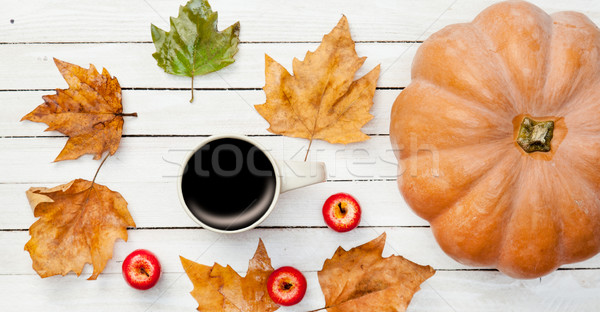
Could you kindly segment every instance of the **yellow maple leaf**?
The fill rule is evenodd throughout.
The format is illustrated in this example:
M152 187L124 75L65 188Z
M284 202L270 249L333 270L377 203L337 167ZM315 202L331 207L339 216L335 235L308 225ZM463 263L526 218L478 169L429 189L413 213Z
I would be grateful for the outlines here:
M75 159L85 154L93 154L95 159L99 159L106 150L113 156L119 146L125 116L137 116L136 113L124 114L121 102L121 88L116 78L110 76L105 68L100 75L93 64L87 69L54 58L56 65L68 84L70 89L57 89L55 95L48 95L42 96L45 102L21 119L36 122L42 122L48 125L47 131L56 130L70 137L65 146L55 160L56 161Z
M268 131L276 134L309 139L309 150L313 139L324 140L328 142L344 144L366 140L370 137L360 130L373 117L369 112L373 102L373 98L380 69L379 65L357 81L353 80L356 72L363 64L367 57L359 58L355 50L355 44L351 37L347 18L343 16L336 27L328 34L324 36L322 42L315 52L308 52L303 61L293 60L293 75L267 55L265 57L265 85L266 103L254 107L270 124Z
M268 312L277 310L279 306L272 301L267 291L267 280L270 274L274 271L262 240L260 240L254 256L249 263L247 274L243 278L229 266L224 267L215 263L212 267L196 263L180 256L183 267L194 286L191 295L195 298L199 305L197 309L201 311L246 312Z

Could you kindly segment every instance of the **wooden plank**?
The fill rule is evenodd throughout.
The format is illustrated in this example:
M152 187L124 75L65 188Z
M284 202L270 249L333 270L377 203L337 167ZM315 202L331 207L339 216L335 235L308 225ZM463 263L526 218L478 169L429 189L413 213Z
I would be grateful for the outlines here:
M540 279L528 280L516 280L505 276L497 272L439 272L423 284L423 290L417 293L407 311L421 311L425 312L434 311L470 311L474 312L487 311L511 311L528 312L532 311L561 312L596 311L600 300L594 293L593 289L600 286L600 271L584 270L580 271L559 271Z
M176 253L165 254L161 251L158 255L162 264L164 272L158 284L153 289L142 292L134 290L125 284L120 272L120 262L111 260L104 273L95 281L85 281L88 271L77 279L73 273L65 277L52 277L41 280L29 267L26 274L0 274L0 299L5 310L27 310L62 311L66 310L107 311L121 310L142 311L188 311L198 306L189 293L193 287L190 281L183 271ZM542 279L526 280L515 280L494 271L439 271L422 285L422 290L417 293L407 311L452 311L547 311L551 312L594 311L600 302L597 295L600 290L600 270L556 271ZM301 268L308 280L308 289L305 298L299 305L277 311L305 311L323 306L324 302L316 272L330 254L313 253L312 248L305 252L299 252L296 245L288 246L285 260L276 252L272 242L265 240L274 267L289 265L301 266L303 261L311 264L314 269ZM231 265L243 276L256 242L229 246L229 256L206 260L202 257L194 260L210 265L215 261ZM190 256L190 250L199 247L198 243L186 241L184 255ZM157 250L153 241L146 241L142 247ZM115 256L123 260L124 254L118 244ZM30 261L26 254L21 260L29 266ZM130 243L126 252L133 250L135 243Z
M151 54L156 51L151 43L114 43L112 44L34 44L0 45L0 58L12 60L1 65L0 70L10 74L0 76L0 86L2 90L13 89L51 89L68 87L53 63L53 57L86 67L91 63L99 69L106 68L112 76L116 76L123 88L177 88L190 89L191 78L166 74L157 64ZM195 78L194 84L196 88L263 88L265 74L264 61L266 53L291 71L293 57L303 59L308 50L314 51L318 47L319 43L281 43L279 44L244 44L240 46L235 63L219 71ZM362 43L355 45L358 55L367 57L366 62L357 73L357 77L364 75L378 64L381 64L381 75L378 83L378 87L405 87L410 80L410 68L413 56L419 44L411 43ZM198 98L197 103L202 103L202 98Z
M430 229L426 228L372 227L368 228L358 228L346 233L339 233L327 228L255 229L237 234L220 234L202 229L168 229L128 230L130 240L126 243L120 240L115 245L113 257L107 264L105 273L121 273L121 261L133 250L143 248L153 251L160 259L165 272L182 272L178 256L181 255L197 262L210 265L214 262L230 265L240 271L246 270L249 259L256 249L259 237L263 240L274 266L291 265L303 271L315 271L320 270L324 260L331 257L338 246L348 249L370 241L385 231L387 238L384 256L395 254L401 255L417 263L431 265L434 269L447 270L462 270L475 268L458 263L445 254L437 244ZM0 246L10 252L10 256L0 259L0 275L13 274L33 274L30 256L23 248L30 235L25 231L0 231ZM564 266L572 268L600 269L600 254L583 262ZM93 269L89 265L84 268L82 275L87 278Z
M227 132L250 135L267 135L271 133L266 130L270 125L256 112L253 105L266 102L263 90L244 90L226 91L220 90L204 91L196 91L196 102L189 104L189 91L155 90L124 90L123 95L123 104L125 112L138 112L139 118L126 118L124 130L124 135L194 135L218 132ZM51 91L13 91L11 92L0 92L0 103L3 103L3 112L0 116L0 136L30 136L63 135L56 132L42 132L48 127L44 124L18 121L27 113L43 102L41 95L55 93ZM363 127L363 132L370 134L389 134L390 109L400 90L376 90L371 114L375 117Z
M484 8L496 2L495 0L479 0L459 1L445 0L423 1L378 1L365 5L364 1L357 0L337 1L322 1L312 0L290 3L274 3L268 0L257 0L249 4L243 0L222 0L211 2L213 9L219 12L219 24L222 29L239 20L241 24L241 41L320 41L323 34L330 32L343 13L349 18L354 40L382 41L397 40L421 40L448 24L470 21ZM24 2L18 5L4 6L0 14L2 42L49 42L82 41L151 41L150 23L167 29L169 16L177 15L178 5L186 2L162 0L128 1L109 0L100 2L88 0L75 2L61 0L46 3ZM572 10L584 12L597 24L600 19L600 9L597 2L588 0L556 1L531 0L536 4L550 13L562 10Z
M420 291L416 293L407 311L412 312L477 312L520 311L569 312L595 311L599 303L597 294L600 289L600 271L561 271L540 280L521 281L512 279L495 272L438 272L423 284ZM193 288L191 281L182 273L169 273L163 274L158 284L153 288L144 292L135 290L126 285L120 273L102 274L96 281L88 282L81 278L77 279L73 276L42 279L33 275L0 275L0 298L6 311L31 311L35 310L54 311L191 311L197 307L197 303L189 293ZM316 272L304 272L308 283L307 295L297 306L280 308L277 312L292 312L305 311L324 306L324 299L320 289Z
M122 139L118 152L106 162L98 177L98 183L109 184L113 182L175 182L185 157L206 138L200 137L127 137ZM100 162L92 159L91 155L86 155L75 161L52 162L62 149L67 139L62 137L24 138L0 139L0 162L6 167L0 175L0 183L65 183L78 177L91 179ZM352 180L395 179L397 175L397 164L388 136L376 136L367 141L345 145L314 141L307 160L321 161L326 162L329 180ZM294 160L303 161L309 140L277 136L262 136L254 138L277 159ZM210 134L219 134L224 132L215 131Z
M396 181L384 181L352 182L342 181L338 182L329 182L311 186L284 193L280 197L276 208L269 217L262 223L260 227L324 227L321 209L324 202L330 195L340 192L346 192L352 194L360 203L363 211L362 216L361 226L427 226L428 223L414 214L403 200L397 188ZM120 192L128 202L128 207L138 227L144 228L163 227L192 227L197 226L184 211L179 201L176 184L171 182L127 183L116 182L108 185L112 190ZM27 229L36 220L33 216L24 192L30 187L46 187L55 185L37 184L0 184L0 198L4 198L3 205L4 217L0 219L0 229Z

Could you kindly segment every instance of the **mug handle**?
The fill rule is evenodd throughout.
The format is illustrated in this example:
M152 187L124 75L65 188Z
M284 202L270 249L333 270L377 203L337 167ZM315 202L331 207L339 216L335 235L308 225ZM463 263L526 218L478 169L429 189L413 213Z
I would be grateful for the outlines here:
M281 193L298 188L326 181L327 174L326 171L325 163L321 162L308 162L300 161L276 160L280 175L281 186L280 191Z

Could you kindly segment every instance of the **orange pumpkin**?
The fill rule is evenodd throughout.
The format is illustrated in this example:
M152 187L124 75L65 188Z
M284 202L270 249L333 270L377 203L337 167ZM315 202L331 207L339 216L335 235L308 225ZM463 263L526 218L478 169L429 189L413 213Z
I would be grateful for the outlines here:
M533 278L547 274L563 264L581 261L598 253L600 249L600 61L600 31L586 16L575 12L561 12L549 15L528 2L512 1L493 5L482 12L470 23L451 25L434 34L421 45L413 61L411 83L397 98L392 109L390 135L403 171L399 179L399 187L406 201L418 215L429 221L437 241L446 253L461 263L476 266L493 266L508 275L519 278Z

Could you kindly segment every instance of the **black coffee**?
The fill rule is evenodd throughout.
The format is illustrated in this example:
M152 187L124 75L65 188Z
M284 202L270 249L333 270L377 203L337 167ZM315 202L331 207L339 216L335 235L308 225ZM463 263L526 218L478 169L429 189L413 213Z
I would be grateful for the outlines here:
M276 181L273 165L262 151L250 143L243 140L228 138L213 140L200 148L189 160L184 171L181 184L182 192L185 203L194 216L206 225L223 230L237 230L251 225L260 219L267 211L275 195Z

